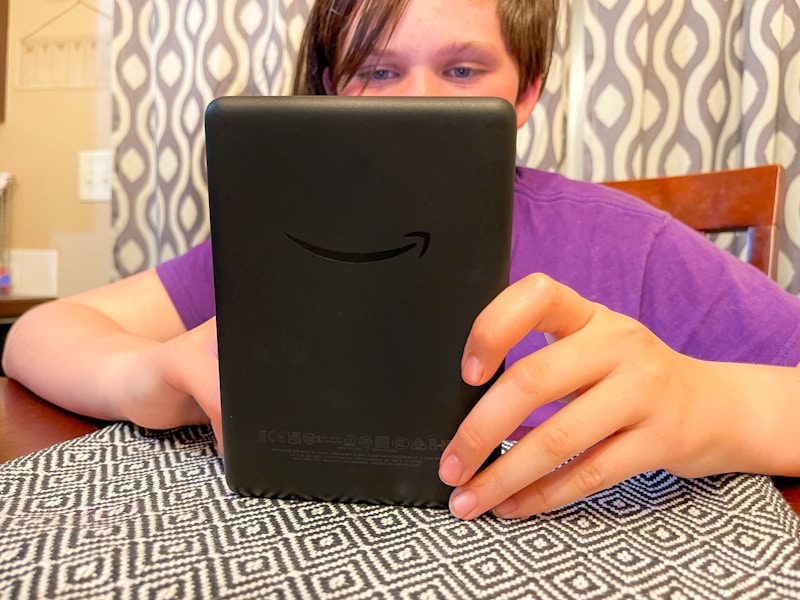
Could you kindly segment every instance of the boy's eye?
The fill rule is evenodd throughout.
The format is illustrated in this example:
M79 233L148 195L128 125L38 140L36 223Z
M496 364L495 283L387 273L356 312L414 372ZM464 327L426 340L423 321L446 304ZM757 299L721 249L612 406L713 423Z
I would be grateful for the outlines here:
M475 70L469 67L455 67L445 72L450 76L456 78L468 78L475 74Z
M395 76L395 72L391 71L390 69L384 68L365 67L357 72L356 77L363 81L385 81L391 79Z

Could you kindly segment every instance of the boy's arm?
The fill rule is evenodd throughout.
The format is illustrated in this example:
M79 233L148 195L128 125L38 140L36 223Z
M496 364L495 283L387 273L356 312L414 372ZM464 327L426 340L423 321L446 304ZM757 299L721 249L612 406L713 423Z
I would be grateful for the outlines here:
M39 306L25 313L10 330L3 354L4 371L40 396L71 411L106 420L130 420L145 427L163 428L211 421L217 430L219 410L215 321L211 320L192 331L186 331L156 272L151 270L100 288Z
M466 418L442 456L440 476L444 482L457 487L451 498L451 509L458 517L473 518L491 509L501 517L519 517L554 509L638 474L663 468L678 476L697 477L726 472L750 472L800 476L800 450L796 441L800 424L800 372L799 368L701 361L675 352L638 322L589 301L543 275L532 275L509 287L477 319L467 342L462 367L465 382L479 385L490 378L510 347L531 330L555 333L556 342L514 363L497 381ZM576 391L578 397L529 433L508 452L478 473L487 456L533 409Z

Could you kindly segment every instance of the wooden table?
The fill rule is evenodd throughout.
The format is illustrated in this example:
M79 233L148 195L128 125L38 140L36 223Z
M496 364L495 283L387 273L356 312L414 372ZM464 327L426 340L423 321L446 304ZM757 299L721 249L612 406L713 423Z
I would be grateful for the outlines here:
M796 514L800 515L800 478L794 478L774 477L773 480L782 493L784 497L789 503Z
M64 410L43 400L15 381L0 377L0 463L50 446L62 441L72 439L99 429L103 423Z
M10 321L16 319L26 311L35 306L54 299L51 297L40 297L0 294L0 321Z
M0 377L0 463L97 430L103 426L104 422L70 413L43 400L15 381ZM775 478L776 484L796 513L800 515L800 478Z
M14 294L0 293L0 355L2 353L6 338L12 324L26 311L38 305L55 299L51 297L18 296ZM5 375L0 366L0 377Z

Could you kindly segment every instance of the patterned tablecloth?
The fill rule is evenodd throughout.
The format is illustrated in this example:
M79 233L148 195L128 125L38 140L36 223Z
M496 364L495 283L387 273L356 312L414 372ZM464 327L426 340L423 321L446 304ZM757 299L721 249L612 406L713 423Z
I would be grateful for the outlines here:
M235 496L227 489L209 428L194 428L154 433L123 423L0 465L0 598L426 598L800 598L800 521L765 476L732 475L685 481L663 472L644 474L580 502L540 517L509 522L487 517L471 522L460 522L443 510L252 499Z

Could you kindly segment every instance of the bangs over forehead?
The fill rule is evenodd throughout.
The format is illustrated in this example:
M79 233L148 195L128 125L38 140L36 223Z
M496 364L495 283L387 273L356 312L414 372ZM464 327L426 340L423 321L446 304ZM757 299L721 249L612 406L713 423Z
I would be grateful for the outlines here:
M334 91L347 84L370 55L381 50L377 45L388 40L411 0L318 0L313 7L306 26L297 62L293 90L296 95L326 95L325 74L330 78L330 89ZM508 49L518 66L520 77L519 91L523 91L539 77L546 78L556 34L559 0L495 0L502 33Z
M396 26L410 0L318 0L312 10L304 34L296 69L293 94L326 95L322 74L327 70L330 80L330 87L334 90L351 79L367 58L374 52L386 32L389 37Z

